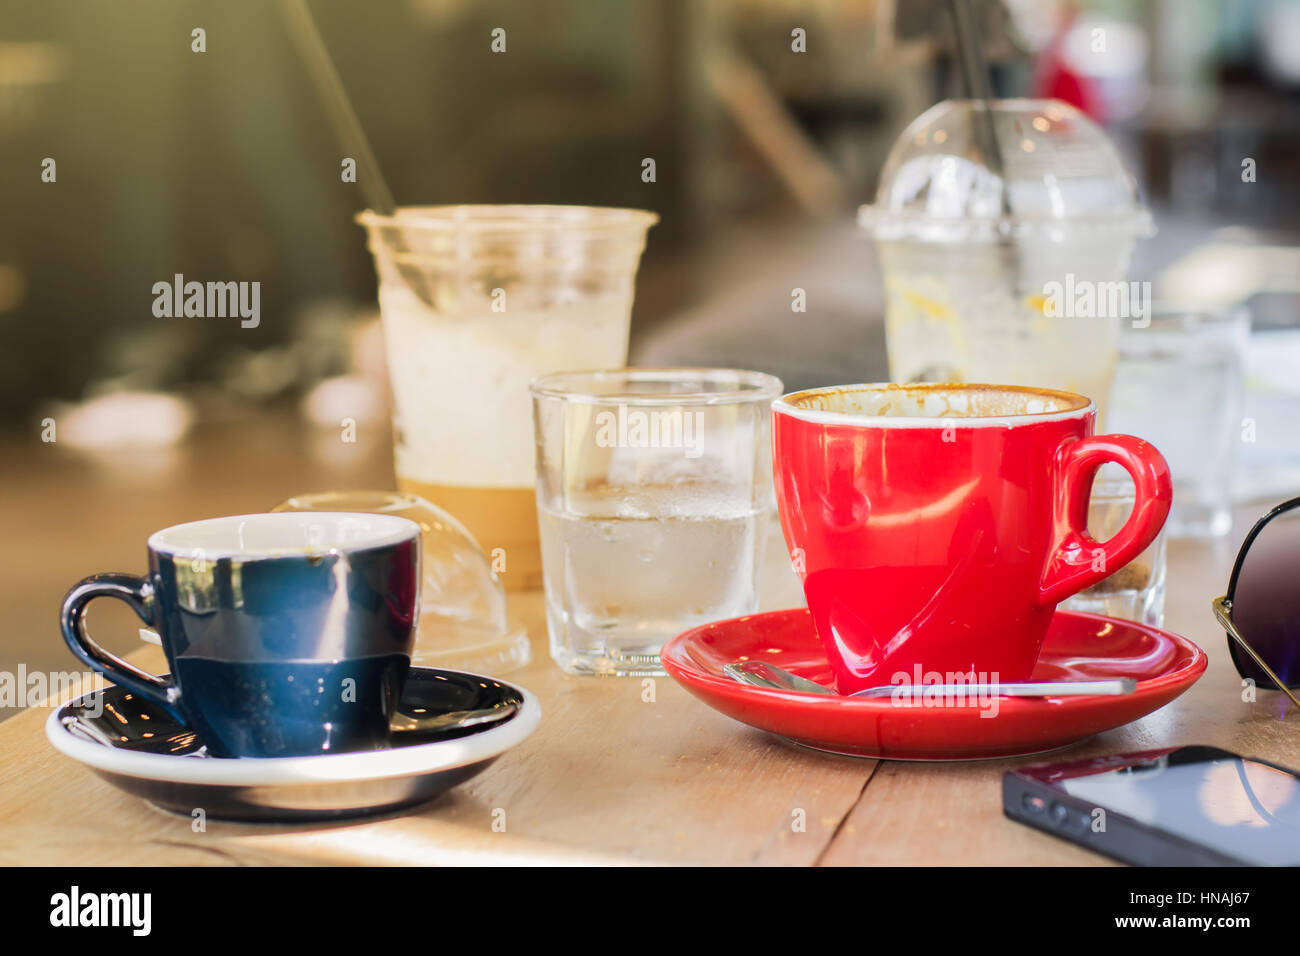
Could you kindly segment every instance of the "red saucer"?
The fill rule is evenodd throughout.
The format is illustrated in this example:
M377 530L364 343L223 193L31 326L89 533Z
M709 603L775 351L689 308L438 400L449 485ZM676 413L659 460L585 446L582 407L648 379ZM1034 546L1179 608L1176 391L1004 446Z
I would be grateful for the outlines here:
M1016 756L1056 749L1141 718L1183 694L1208 666L1205 652L1187 638L1128 620L1057 610L1031 679L1045 681L1132 677L1138 681L1136 692L1128 695L1045 698L998 698L995 716L981 716L989 701L943 706L900 705L888 698L860 699L767 689L737 682L723 672L724 664L747 659L765 660L795 674L830 686L831 670L805 607L731 619L700 626L675 637L662 649L661 660L669 674L707 704L734 719L813 748L857 756L918 760L959 760Z

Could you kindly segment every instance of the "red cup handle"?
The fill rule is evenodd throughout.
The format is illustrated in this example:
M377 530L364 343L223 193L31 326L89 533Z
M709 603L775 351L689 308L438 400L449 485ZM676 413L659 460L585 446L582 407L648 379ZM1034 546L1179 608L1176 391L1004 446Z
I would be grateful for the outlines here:
M1062 447L1057 456L1059 482L1056 495L1054 536L1056 541L1041 579L1039 601L1045 605L1054 605L1100 581L1132 561L1156 538L1167 517L1173 497L1169 469L1162 455L1149 442L1127 435L1105 435L1076 440ZM1087 522L1091 489L1097 470L1108 461L1122 465L1130 474L1135 484L1135 506L1122 528L1109 540L1099 543L1088 533Z

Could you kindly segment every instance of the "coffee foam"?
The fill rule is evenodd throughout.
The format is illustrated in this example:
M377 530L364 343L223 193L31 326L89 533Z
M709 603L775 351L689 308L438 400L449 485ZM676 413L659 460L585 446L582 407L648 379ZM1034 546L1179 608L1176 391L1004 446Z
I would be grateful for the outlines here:
M812 390L787 396L780 402L795 412L822 413L855 417L917 419L1001 419L1022 416L1057 415L1085 411L1092 405L1087 398L1066 392L1010 386L973 385L891 385L845 386Z

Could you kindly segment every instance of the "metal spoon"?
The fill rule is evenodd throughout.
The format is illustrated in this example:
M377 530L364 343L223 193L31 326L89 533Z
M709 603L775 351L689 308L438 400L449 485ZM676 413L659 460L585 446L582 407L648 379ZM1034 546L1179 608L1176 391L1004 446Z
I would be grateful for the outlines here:
M1097 695L1126 695L1136 691L1136 682L1132 677L1083 681L943 684L931 685L885 685L863 689L847 696L869 698L901 696L910 698L919 695L979 697L984 696L1042 697ZM833 689L801 677L764 661L750 660L724 665L724 672L736 681L766 688L836 696L841 696Z

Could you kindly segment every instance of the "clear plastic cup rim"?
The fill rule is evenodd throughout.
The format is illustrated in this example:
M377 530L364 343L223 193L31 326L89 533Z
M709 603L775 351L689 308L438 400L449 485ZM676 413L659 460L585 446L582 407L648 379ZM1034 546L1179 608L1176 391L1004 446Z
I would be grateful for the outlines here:
M357 214L354 221L368 228L394 228L455 234L472 233L520 235L542 232L603 234L612 233L643 233L660 220L658 214L650 211L628 208L548 204L461 204L399 207L391 216L367 210Z
M862 204L858 209L857 222L860 231L882 241L913 240L923 242L949 242L966 241L973 237L1004 238L1043 237L1059 241L1096 232L1113 232L1147 239L1156 233L1153 217L1147 209L1141 209L1109 215L1078 216L1067 218L1008 216L985 217L953 216L948 217L890 209L877 204ZM940 238L937 234L945 231L951 233Z
M743 369L672 367L633 367L617 369L562 372L549 374L533 379L529 387L534 398L547 398L582 404L655 406L716 405L770 402L781 395L784 387L780 379L767 373ZM642 392L614 390L602 391L600 385L616 385L621 382L646 384L717 383L734 387L713 390L699 389L684 391Z

